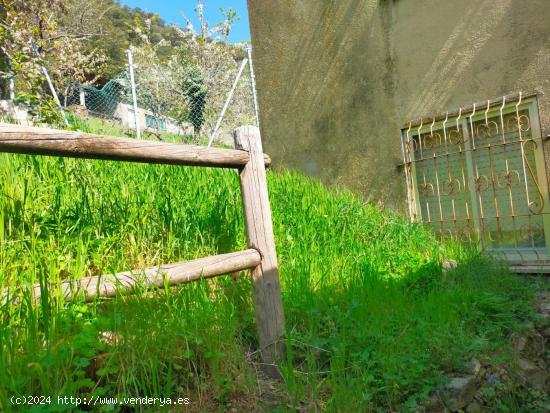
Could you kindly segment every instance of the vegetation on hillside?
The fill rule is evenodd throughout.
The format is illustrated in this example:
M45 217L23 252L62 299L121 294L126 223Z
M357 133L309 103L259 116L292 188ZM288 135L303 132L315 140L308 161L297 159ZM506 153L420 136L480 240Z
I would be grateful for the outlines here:
M61 102L71 98L78 90L80 84L100 87L127 70L127 49L133 50L142 83L138 90L139 103L159 116L170 116L182 124L192 122L197 135L204 122L204 111L219 110L219 96L208 95L210 105L206 107L206 91L213 88L210 83L217 82L215 91L224 100L233 79L213 80L213 73L230 73L243 57L242 45L229 45L227 41L233 23L238 17L233 9L220 10L222 19L211 27L204 15L204 3L199 0L195 9L201 26L196 31L190 23L184 28L174 25L167 25L158 15L123 6L114 0L71 0L35 1L11 0L0 5L0 98L8 95L8 79L15 80L16 102L27 104L36 122L54 123L61 121L61 113L55 102L43 71L46 67Z
M41 283L47 299L35 304L24 291L18 302L4 303L0 313L0 401L5 411L20 410L8 400L18 395L117 396L189 397L193 411L270 411L411 411L451 374L462 371L471 358L510 357L506 350L511 334L532 317L530 288L504 269L467 247L440 244L422 227L364 201L349 192L330 189L297 173L269 173L269 182L286 317L286 358L280 366L284 381L279 391L265 390L259 370L250 280L247 274L135 294L88 304L63 302L55 286L59 280L131 269L245 248L238 176L231 171L11 155L0 155L0 284L3 288ZM456 258L459 267L446 273L441 270L442 258ZM54 397L55 411L74 410L77 406L59 405ZM511 396L508 404L514 412L522 409Z

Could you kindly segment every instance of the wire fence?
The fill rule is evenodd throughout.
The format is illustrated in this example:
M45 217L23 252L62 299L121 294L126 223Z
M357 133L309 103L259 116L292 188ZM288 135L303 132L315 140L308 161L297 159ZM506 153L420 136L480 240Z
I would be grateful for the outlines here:
M128 52L129 62L126 70L111 79L100 88L76 82L68 82L68 86L62 91L58 91L60 103L64 111L70 111L83 118L100 118L123 130L126 134L141 138L155 137L161 140L166 139L204 144L212 144L233 145L232 130L243 124L258 124L258 111L250 49L245 57L240 61L235 59L218 66L214 65L205 69L194 66L168 67L138 59Z

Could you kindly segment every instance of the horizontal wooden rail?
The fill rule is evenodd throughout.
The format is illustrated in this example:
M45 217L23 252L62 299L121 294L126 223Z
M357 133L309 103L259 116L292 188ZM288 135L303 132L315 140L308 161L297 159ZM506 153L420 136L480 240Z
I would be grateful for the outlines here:
M77 280L63 281L60 287L65 300L68 301L81 295L87 302L99 297L114 297L119 292L136 288L148 288L155 287L162 288L166 285L172 286L205 278L210 278L243 270L252 269L260 265L261 261L260 253L254 249L201 258L190 261L163 265L142 270L129 271L113 274L85 277ZM40 298L41 292L40 285L34 285L32 288L34 299ZM10 290L3 290L3 303L10 300Z
M65 281L58 285L49 285L54 289L59 288L65 300L80 298L90 301L98 297L114 297L119 291L145 289L155 287L160 288L248 269L252 270L253 291L259 345L265 373L274 377L281 377L276 364L284 355L284 317L271 213L268 194L265 166L270 164L270 158L263 153L259 128L245 125L235 131L235 141L237 149L224 149L102 136L83 133L14 125L0 123L0 152L151 163L232 168L239 168L248 246L248 250L145 269ZM0 304L20 302L21 295L11 287L0 291ZM35 299L41 298L42 289L40 285L32 285L31 291Z
M77 132L16 125L0 123L0 152L96 159L165 164L230 168L238 168L243 167L249 162L249 153L241 150L215 148L211 148L195 145L179 144L103 136ZM270 163L270 158L264 154L264 162L267 167Z

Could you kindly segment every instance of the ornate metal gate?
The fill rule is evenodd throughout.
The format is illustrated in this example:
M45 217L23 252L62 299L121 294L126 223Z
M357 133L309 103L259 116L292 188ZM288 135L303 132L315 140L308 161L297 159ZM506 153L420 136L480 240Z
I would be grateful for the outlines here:
M520 93L473 105L427 119L411 122L402 130L402 144L408 192L409 210L411 219L426 223L441 237L481 243L482 248L499 254L520 271L543 271L546 264L550 270L550 220L548 200L548 188L536 95L524 95Z

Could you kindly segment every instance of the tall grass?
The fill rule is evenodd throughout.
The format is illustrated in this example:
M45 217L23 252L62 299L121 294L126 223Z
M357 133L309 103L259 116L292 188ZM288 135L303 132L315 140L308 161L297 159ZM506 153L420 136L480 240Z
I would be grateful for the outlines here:
M411 409L450 373L462 370L469 359L502 348L508 337L530 314L530 290L495 263L465 247L440 245L427 231L392 212L380 210L348 192L328 188L299 174L285 172L268 175L286 318L287 357L281 364L283 387L276 402L262 406L254 353L257 348L250 280L244 272L237 280L229 277L179 287L97 301L91 304L64 303L53 286L46 299L36 304L23 293L19 302L5 303L0 314L0 401L5 411L18 410L8 400L13 395L189 396L195 410L249 409L253 400L258 410L390 411ZM0 155L0 286L54 285L61 280L124 270L246 248L237 173L231 171L10 155ZM443 257L454 258L460 263L456 270L443 274L440 263ZM56 406L57 410L73 410L76 406Z
M63 123L56 125L57 128L65 128L73 130L78 130L87 133L91 133L108 136L135 137L137 133L132 129L124 128L123 125L116 120L112 120L95 117L82 118L71 112L65 112L65 117L67 124ZM147 128L141 131L141 139L154 140L177 143L199 143L205 146L208 142L208 137L204 136L182 135L172 133L165 131L157 131L151 128ZM9 119L5 119L9 122Z

